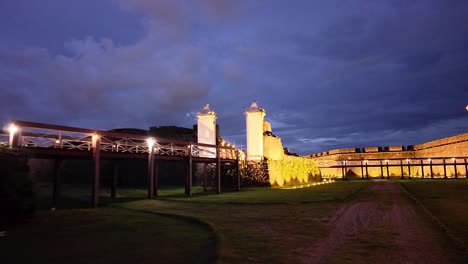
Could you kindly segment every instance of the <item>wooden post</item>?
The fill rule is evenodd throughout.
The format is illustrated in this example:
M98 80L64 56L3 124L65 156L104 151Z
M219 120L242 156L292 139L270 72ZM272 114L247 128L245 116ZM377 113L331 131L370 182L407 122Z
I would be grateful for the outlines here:
M361 179L364 179L363 165L363 161L361 159L360 163L361 171Z
M366 179L368 180L369 175L368 172L368 160L366 163L366 168L365 166L366 170Z
M236 191L240 191L240 166L239 161L240 163L239 156L239 150L236 150L236 180L237 178L236 183Z
M459 178L458 177L457 169L456 160L456 159L454 158L453 162L454 160L454 167L455 179Z
M465 169L465 178L468 178L468 167L467 160L465 157L464 161Z
M188 157L187 168L186 183L185 194L189 196L191 195L192 181L192 172L193 174L192 167L192 147L190 144L188 147Z
M115 199L116 197L116 193L118 177L118 173L119 167L118 160L114 160L112 164L113 166L113 170L111 186L111 193L110 195L112 199Z
M55 159L54 162L54 173L53 186L52 205L52 210L55 210L58 206L58 202L60 195L61 172L61 169L62 159Z
M216 153L217 153L216 160L217 180L217 191L216 189L217 194L220 194L221 192L221 169L220 164L221 166L220 157L220 148L218 147L215 149L217 150Z
M424 178L424 165L423 160L419 160L421 161L421 166L422 176L420 177Z
M444 174L444 178L447 179L446 163L445 158L444 157L443 162Z
M383 179L384 172L383 171L383 167L382 160L380 160L380 164L381 174L381 179Z
M389 179L389 162L387 159L386 164L386 169L387 175L387 179Z
M400 167L401 175L401 179L404 179L404 173L403 164L403 160L400 160Z
M159 177L159 163L155 155L154 158L154 164L153 162L154 168L154 181L153 196L156 197L158 196Z
M345 178L345 171L344 164L345 166L345 161L342 161L342 168L341 166L342 174L342 180L346 179Z
M408 172L408 178L411 179L410 163L410 160L407 160Z
M148 144L150 145L148 148L148 188L147 195L148 199L152 199L153 198L154 188L154 153L152 144Z
M432 180L433 178L433 170L432 163L432 159L430 159L429 163L430 161L430 174Z
M100 171L100 136L98 135L93 135L92 137L93 149L93 181L92 188L91 203L94 208L98 207L99 201L99 193Z
M345 161L344 164L344 173L345 179L348 179L347 174L347 161Z
M203 163L203 180L202 178L203 184L203 191L206 192L208 191L208 181L207 168L208 164L207 163Z

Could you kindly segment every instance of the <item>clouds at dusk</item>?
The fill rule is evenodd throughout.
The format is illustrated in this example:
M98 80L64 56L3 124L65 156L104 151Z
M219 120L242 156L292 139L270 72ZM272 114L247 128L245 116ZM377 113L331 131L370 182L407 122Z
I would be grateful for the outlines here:
M291 150L304 154L340 147L354 147L414 144L437 138L466 132L468 128L468 114L464 108L468 102L468 2L460 1L270 1L266 4L249 1L190 1L108 0L96 2L88 0L66 6L60 0L47 0L32 4L28 1L7 0L0 3L0 56L1 122L17 119L105 129L120 127L145 128L158 125L177 125L191 127L196 121L194 114L207 102L217 112L222 136L238 144L245 144L245 122L243 112L255 98L265 109L274 131Z

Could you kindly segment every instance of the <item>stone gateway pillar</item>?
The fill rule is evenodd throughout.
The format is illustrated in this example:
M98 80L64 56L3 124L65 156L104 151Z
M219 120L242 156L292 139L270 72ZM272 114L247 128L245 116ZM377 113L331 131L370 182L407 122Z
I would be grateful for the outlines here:
M209 104L205 104L202 110L197 113L197 117L198 121L197 126L197 142L207 144L216 145L216 113L209 108ZM201 148L200 153L200 157L208 157L212 158L216 157L216 149L207 147L208 148Z
M265 110L263 108L259 107L256 101L253 101L250 107L246 109L245 113L246 117L247 149L246 161L259 161L263 160L263 144L264 118L266 114Z

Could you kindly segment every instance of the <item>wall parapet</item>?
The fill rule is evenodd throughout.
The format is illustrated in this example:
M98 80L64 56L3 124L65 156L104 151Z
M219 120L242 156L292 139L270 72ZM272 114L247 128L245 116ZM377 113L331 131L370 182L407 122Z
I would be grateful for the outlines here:
M428 142L420 144L414 145L414 150L420 150L437 147L454 144L465 142L468 142L468 133L458 135L454 136L435 140Z

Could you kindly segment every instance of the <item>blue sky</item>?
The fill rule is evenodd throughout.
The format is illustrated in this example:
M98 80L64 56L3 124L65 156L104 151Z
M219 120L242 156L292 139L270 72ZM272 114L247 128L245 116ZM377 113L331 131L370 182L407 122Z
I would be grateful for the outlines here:
M124 127L146 128L150 126L175 125L190 127L196 122L195 114L207 102L217 113L222 136L238 145L245 144L245 121L243 112L254 99L265 108L274 133L281 137L285 146L298 153L307 154L335 148L416 144L437 138L468 132L468 113L465 109L468 97L468 1L395 0L265 1L191 0L87 0L75 1L53 0L5 0L0 2L0 87L2 94L0 122L16 119L101 129Z

